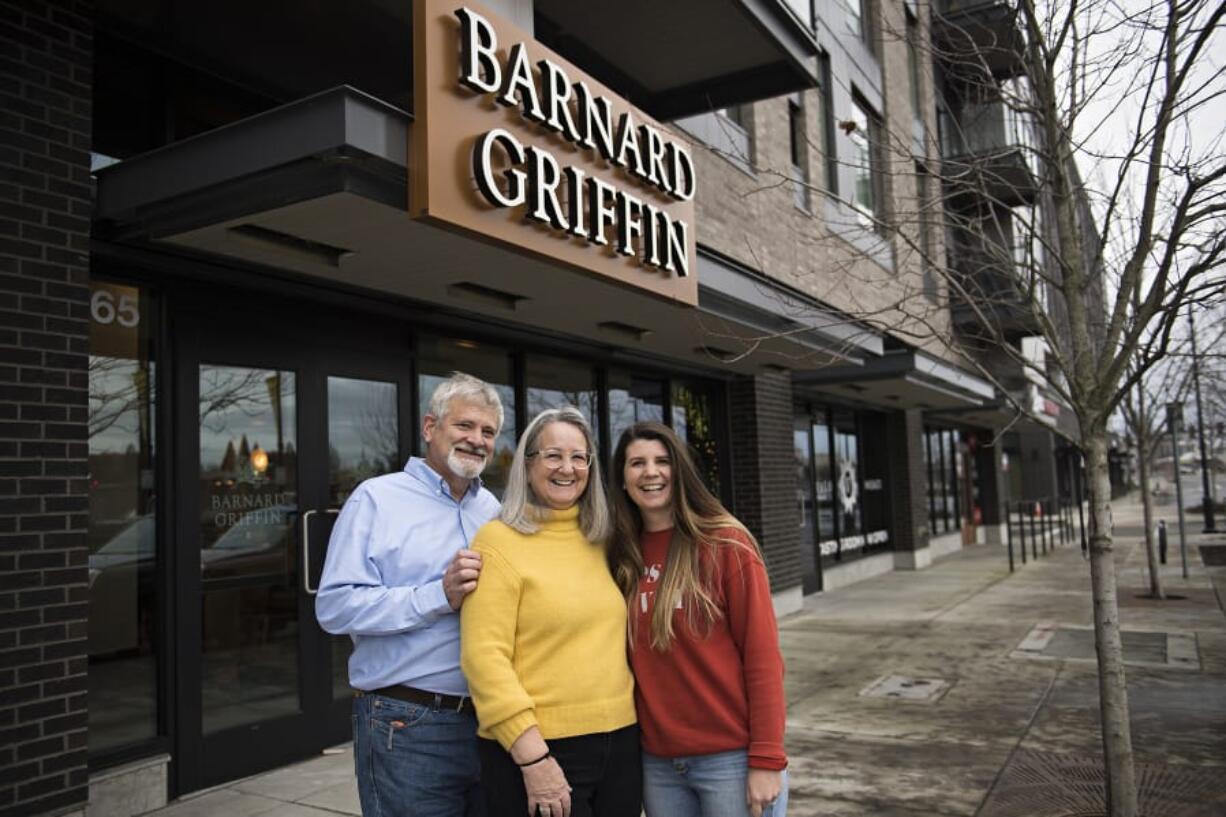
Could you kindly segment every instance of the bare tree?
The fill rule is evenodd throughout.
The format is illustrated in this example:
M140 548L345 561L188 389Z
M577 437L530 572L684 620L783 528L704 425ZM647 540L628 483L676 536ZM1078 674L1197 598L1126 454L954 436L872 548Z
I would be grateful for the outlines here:
M1171 350L1181 312L1188 303L1219 304L1226 293L1226 160L1220 111L1226 95L1226 72L1217 56L1226 48L1222 0L1018 0L1007 28L987 30L956 3L941 4L933 35L917 43L902 29L879 34L927 50L945 92L939 144L917 154L913 130L864 120L859 111L836 113L836 126L853 137L853 155L837 157L858 171L855 185L840 196L828 179L820 185L795 167L756 166L759 194L784 186L805 190L809 198L839 205L825 210L825 229L798 236L795 250L819 259L822 281L802 282L805 288L869 325L973 367L1015 401L1018 415L1034 411L1017 390L1016 373L1043 383L1071 409L1078 427L1067 436L1086 458L1090 512L1089 554L1107 792L1112 817L1136 817L1137 790L1118 608L1108 460L1110 418ZM779 249L746 239L759 268L769 270ZM1022 336L1040 338L1044 355L1027 354ZM863 233L857 241L838 240L857 225ZM872 264L874 254L886 254L893 263Z
M1039 193L1032 217L1009 211L1013 235L1024 234L1027 250L1010 258L990 257L986 263L1047 344L1049 384L1074 411L1088 471L1091 526L1090 559L1108 805L1114 817L1137 815L1137 793L1118 609L1108 467L1108 420L1121 402L1168 351L1181 309L1189 302L1218 300L1223 294L1222 262L1226 251L1226 157L1217 120L1207 133L1197 127L1205 110L1226 95L1226 77L1209 56L1222 46L1225 4L1213 2L1049 3L1022 0L1018 5L1021 40L1014 55L1025 64L1025 91L999 93L1000 102L1033 124L1034 181ZM1000 229L1010 193L1019 192L1002 171L982 161L968 164L963 183L987 192L992 223L954 224L953 231ZM956 295L976 304L996 305L995 295L957 266L941 270ZM990 307L984 308L980 339L1027 367L1035 363L1018 356ZM980 50L962 66L973 94L977 76L991 75L990 56ZM1118 135L1103 148L1090 136L1108 126ZM1092 171L1091 184L1083 182L1078 167ZM1008 248L1010 241L995 241L989 247Z

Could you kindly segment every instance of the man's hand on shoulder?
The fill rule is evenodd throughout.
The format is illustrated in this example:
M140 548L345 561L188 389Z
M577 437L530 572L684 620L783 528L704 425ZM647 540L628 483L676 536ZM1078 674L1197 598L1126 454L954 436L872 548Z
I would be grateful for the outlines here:
M481 557L478 552L467 549L460 549L455 555L443 574L443 588L448 602L452 609L458 611L463 603L464 598L476 588L481 568Z

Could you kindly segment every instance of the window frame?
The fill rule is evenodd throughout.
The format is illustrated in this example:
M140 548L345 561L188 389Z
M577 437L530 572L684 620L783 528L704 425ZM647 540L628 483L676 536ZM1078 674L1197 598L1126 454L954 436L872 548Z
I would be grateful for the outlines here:
M852 111L852 121L856 125L848 133L848 139L852 142L856 154L851 166L856 176L849 202L859 215L862 225L876 232L881 232L883 218L882 207L885 203L880 153L879 148L880 120L875 111L858 94L854 94L851 101ZM859 198L863 189L868 191L870 199L867 205ZM866 168L868 176L868 187L860 187Z

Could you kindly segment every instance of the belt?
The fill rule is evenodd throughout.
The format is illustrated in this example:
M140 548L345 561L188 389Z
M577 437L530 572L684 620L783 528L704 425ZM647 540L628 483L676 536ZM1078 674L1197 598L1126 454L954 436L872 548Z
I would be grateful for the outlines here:
M455 696L430 692L403 685L396 685L368 691L359 691L358 695L378 695L440 709L445 709L457 712L473 711L472 699L467 696Z

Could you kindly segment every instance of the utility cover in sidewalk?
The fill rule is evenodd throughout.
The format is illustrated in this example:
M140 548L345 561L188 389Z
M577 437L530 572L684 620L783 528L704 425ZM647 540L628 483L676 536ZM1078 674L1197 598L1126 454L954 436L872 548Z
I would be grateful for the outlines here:
M1200 670L1200 665L1195 633L1174 633L1124 630L1121 634L1125 663L1150 667ZM1094 632L1091 628L1066 626L1046 621L1036 624L1014 651L1011 657L1059 660L1096 661Z
M951 686L951 682L938 678L919 678L892 674L880 677L860 691L860 697L890 698L922 703L933 703L940 699Z

